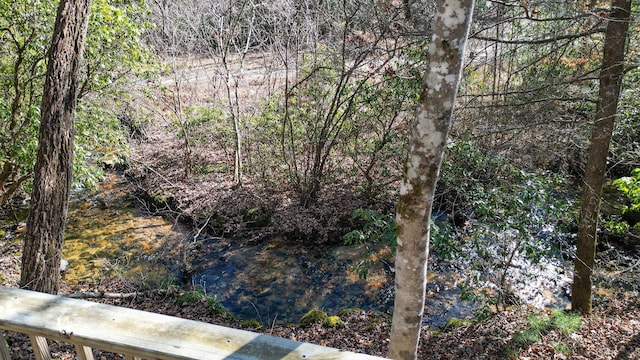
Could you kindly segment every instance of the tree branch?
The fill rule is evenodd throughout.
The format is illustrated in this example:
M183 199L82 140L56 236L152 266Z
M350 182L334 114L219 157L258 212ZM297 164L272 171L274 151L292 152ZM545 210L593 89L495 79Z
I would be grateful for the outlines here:
M577 39L598 33L604 33L604 29L599 27L595 27L589 30L575 34L566 34L550 38L530 39L519 39L511 40L488 37L476 35L472 36L474 39L495 42L505 44L529 44L533 45L538 44L547 44L559 41L560 40L570 39L571 40Z

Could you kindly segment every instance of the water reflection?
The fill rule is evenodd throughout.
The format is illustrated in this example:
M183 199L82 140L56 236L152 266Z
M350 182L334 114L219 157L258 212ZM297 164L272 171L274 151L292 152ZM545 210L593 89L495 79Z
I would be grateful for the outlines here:
M318 308L332 314L347 308L357 308L382 311L391 314L393 307L393 255L388 247L383 244L370 244L366 246L338 246L320 249L314 249L290 245L278 240L265 244L248 246L231 250L232 245L226 239L217 239L210 244L198 247L198 251L207 261L195 266L203 269L194 276L194 283L207 289L208 293L217 295L224 306L233 313L244 318L255 319L267 325L275 321L296 323L309 309ZM459 291L455 285L459 275L453 272L429 273L424 323L436 327L443 325L452 317L468 317L477 309L477 304L461 301ZM373 261L365 279L359 278L353 267L366 257Z
M306 312L315 307L334 313L343 308L357 308L387 310L389 305L388 300L381 296L382 289L391 286L393 279L383 262L378 262L370 268L366 279L360 279L352 270L353 265L365 256L387 259L391 257L390 251L381 246L370 254L366 254L363 248L342 246L325 249L312 249L292 245L276 240L267 244L255 245L231 250L208 264L194 279L196 283L205 287L210 293L218 296L227 309L243 317L257 319L266 323L276 320L296 322Z

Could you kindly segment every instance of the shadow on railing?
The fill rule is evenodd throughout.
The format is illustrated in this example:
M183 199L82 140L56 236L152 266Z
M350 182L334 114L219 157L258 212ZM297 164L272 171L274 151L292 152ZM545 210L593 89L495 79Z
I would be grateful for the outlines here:
M356 353L235 329L153 313L19 289L0 287L0 328L29 335L36 360L51 360L47 339L57 340L75 345L78 360L93 360L93 348L123 354L127 360L148 359L200 359L204 360L281 359L310 359L373 360L382 358ZM11 360L10 353L5 340L0 337L0 360Z

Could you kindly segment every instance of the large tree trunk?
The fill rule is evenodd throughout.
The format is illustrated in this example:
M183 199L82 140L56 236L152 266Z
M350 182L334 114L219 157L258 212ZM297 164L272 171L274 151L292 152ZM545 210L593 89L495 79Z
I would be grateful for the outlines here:
M432 37L428 52L429 64L424 78L415 128L413 132L403 181L400 188L400 196L396 215L397 229L397 237L395 299L391 333L390 354L391 359L416 359L425 298L427 261L429 245L429 225L435 189L443 154L450 129L457 88L460 79L464 52L473 11L474 0L438 0L437 5L437 13L434 19Z
M580 224L578 234L574 276L572 291L572 308L588 314L592 311L592 287L591 276L595 262L595 252L597 240L597 230L602 186L604 181L608 151L614 124L624 71L623 63L630 19L631 9L631 0L613 0L612 5L612 12L609 17L605 38L602 68L600 78L599 96L595 116L595 122L588 157L583 187Z
M87 29L90 6L90 0L61 0L58 9L54 31L48 55L49 59L42 100L38 151L34 173L34 184L25 237L20 285L24 288L55 294L58 290L60 273L60 263L68 200L72 177L73 135L73 124L77 93L77 78Z

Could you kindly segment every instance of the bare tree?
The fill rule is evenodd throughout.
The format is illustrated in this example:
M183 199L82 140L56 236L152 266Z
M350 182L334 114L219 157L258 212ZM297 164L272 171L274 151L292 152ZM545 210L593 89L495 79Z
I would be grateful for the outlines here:
M602 188L604 182L608 152L617 112L617 108L624 74L624 65L625 49L630 21L631 9L631 0L613 0L612 5L612 11L607 19L608 23L606 31L598 100L595 116L596 121L593 129L583 187L580 223L578 233L574 277L572 289L572 308L588 314L592 311L592 287L591 276L595 263L595 254L597 239L597 230Z
M395 298L390 347L390 357L394 359L416 359L425 298L427 261L429 248L429 225L437 179L451 125L451 120L458 86L461 76L464 53L474 7L474 0L440 0L436 6L436 15L433 21L433 33L428 52L428 67L425 72L417 115L417 119L411 140L408 158L406 162L404 179L401 185L396 218L397 226L397 236Z
M72 178L73 140L73 126L78 86L78 75L85 41L90 9L90 0L60 0L51 44L48 54L48 64L41 106L41 119L38 152L34 173L34 186L25 236L20 286L42 292L57 293L59 284L60 270L60 263L70 187Z
M589 136L587 110L595 106L597 78L603 37L594 35L604 32L604 24L600 15L607 13L607 9L592 7L584 1L571 2L550 0L542 2L492 2L477 11L469 44L469 54L464 71L465 75L461 87L458 119L454 125L453 133L461 138L478 139L486 153L503 155L525 169L542 169L581 175L584 161L584 152Z
M281 155L287 167L287 177L303 206L311 206L316 201L335 158L331 155L345 142L344 129L352 125L359 112L371 105L361 99L365 89L371 86L386 86L379 79L384 70L393 68L390 64L399 59L402 43L394 27L401 17L402 8L387 8L379 5L366 6L361 1L346 1L339 3L327 3L312 9L302 21L291 23L291 30L315 29L315 31L288 35L289 42L278 44L279 57L283 62L286 77L282 91L283 110L280 134ZM328 38L333 41L323 41Z

